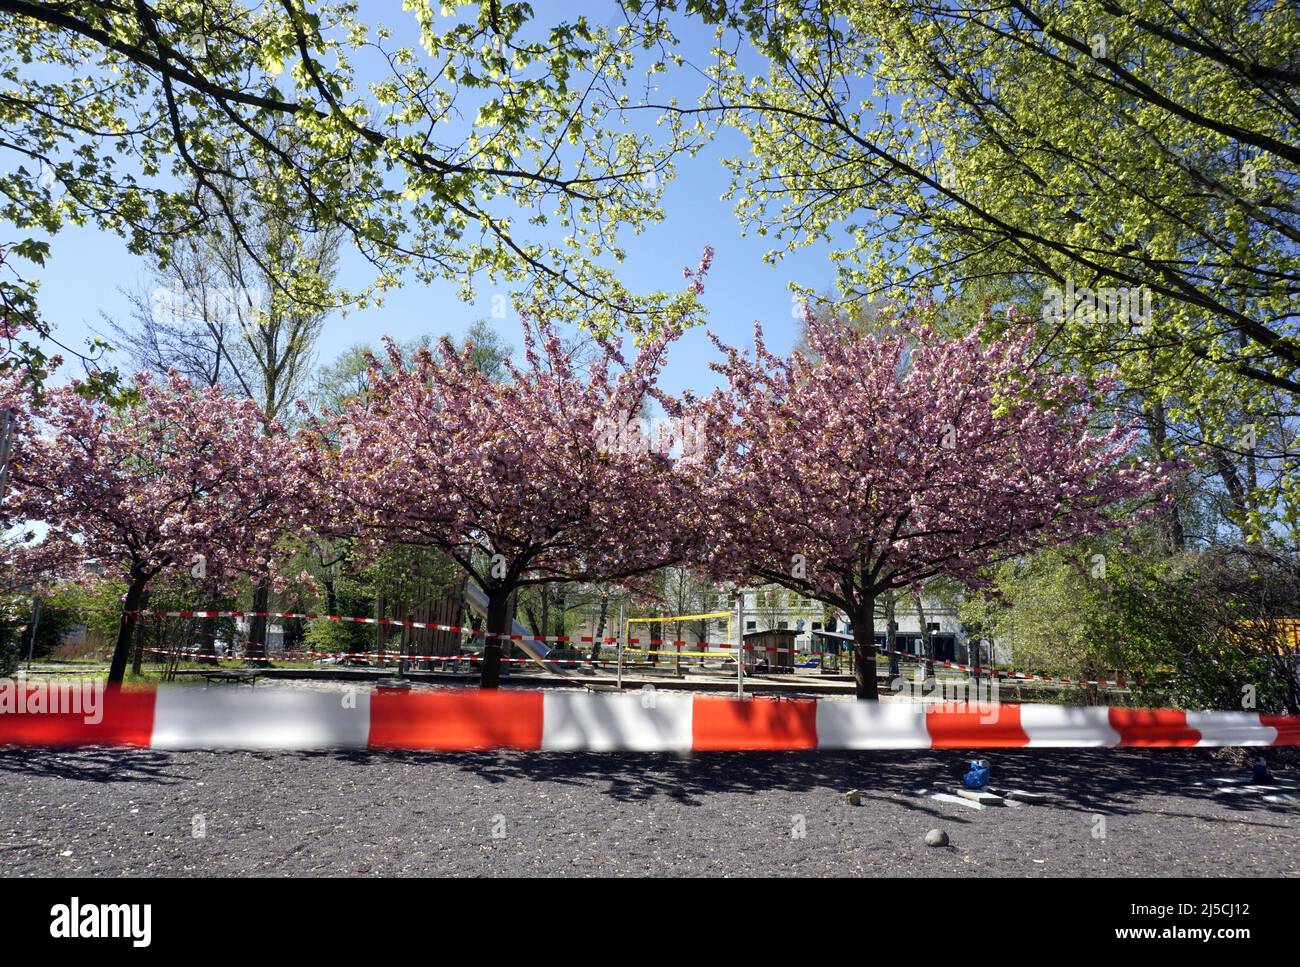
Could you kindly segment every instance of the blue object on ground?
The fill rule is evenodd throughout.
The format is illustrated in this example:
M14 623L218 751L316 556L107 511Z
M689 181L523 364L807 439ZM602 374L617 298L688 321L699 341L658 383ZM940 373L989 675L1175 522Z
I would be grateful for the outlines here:
M1253 778L1256 783L1267 783L1273 780L1272 776L1266 761L1261 755L1255 762L1253 766Z
M987 760L971 760L970 769L963 777L963 783L966 788L972 790L982 789L988 784L990 772Z

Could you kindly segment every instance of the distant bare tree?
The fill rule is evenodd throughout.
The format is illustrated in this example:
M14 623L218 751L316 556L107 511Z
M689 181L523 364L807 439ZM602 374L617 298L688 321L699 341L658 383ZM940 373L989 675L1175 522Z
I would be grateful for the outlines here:
M106 320L135 368L158 372L176 368L201 385L220 385L254 399L269 419L293 421L292 402L308 390L315 363L315 346L326 317L338 306L328 289L335 275L342 229L287 224L234 183L228 190L243 217L237 239L224 219L209 217L195 233L176 240L154 269L152 291L128 294L132 307L130 325ZM268 619L254 616L250 629L250 654L264 652ZM269 592L264 579L254 574L253 613L268 612ZM280 146L289 153L296 149L287 140Z

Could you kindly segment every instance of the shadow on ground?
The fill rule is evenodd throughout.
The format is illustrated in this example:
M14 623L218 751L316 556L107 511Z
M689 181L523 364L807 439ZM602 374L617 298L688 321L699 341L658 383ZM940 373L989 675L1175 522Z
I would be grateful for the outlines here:
M1270 803L1255 795L1231 795L1216 791L1215 777L1250 778L1248 769L1219 750L1181 749L1064 749L816 752L608 753L498 751L478 753L391 751L265 752L176 752L115 748L61 750L0 748L0 773L19 773L87 782L175 784L189 781L186 764L196 756L243 757L253 763L278 763L284 766L347 765L359 770L384 765L420 766L433 764L454 768L487 783L518 781L588 787L619 801L633 802L668 796L688 806L709 795L859 789L864 798L893 800L913 809L961 821L918 791L953 791L971 757L990 759L994 789L1018 788L1044 793L1052 806L1109 816L1149 812L1179 816L1174 800L1212 802L1244 821L1278 819L1281 825L1292 826L1296 807ZM1292 769L1282 768L1278 778L1291 778Z
M139 782L161 784L189 781L173 754L149 750L114 747L82 747L74 749L51 749L0 747L0 773L24 774L89 782Z

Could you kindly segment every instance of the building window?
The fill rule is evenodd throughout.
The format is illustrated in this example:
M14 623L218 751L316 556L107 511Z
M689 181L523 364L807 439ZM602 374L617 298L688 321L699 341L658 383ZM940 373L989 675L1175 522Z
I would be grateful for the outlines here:
M746 631L752 631L756 630L756 621L750 620L746 620Z

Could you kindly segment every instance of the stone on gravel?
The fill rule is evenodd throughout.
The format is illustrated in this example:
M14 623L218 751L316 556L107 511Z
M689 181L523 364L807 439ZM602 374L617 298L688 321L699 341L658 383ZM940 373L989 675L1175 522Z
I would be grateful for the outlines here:
M964 798L944 793L935 793L930 798L942 802L960 805L977 810L982 810L986 807L978 802Z
M862 805L861 794L859 790L851 790L845 794L845 800L849 806L858 806Z
M1046 801L1046 795L1042 793L1016 789L1007 793L1006 798L1010 800L1015 800L1024 803L1041 803Z
M927 832L924 838L925 845L932 847L945 847L949 845L949 838L947 833L943 830L935 828Z
M687 797L687 792L683 786L673 786L668 791L668 795L674 798L683 799Z
M1002 797L992 793L980 790L972 790L961 788L956 790L956 794L963 798L980 804L986 806L992 806L1003 805L1004 801Z

